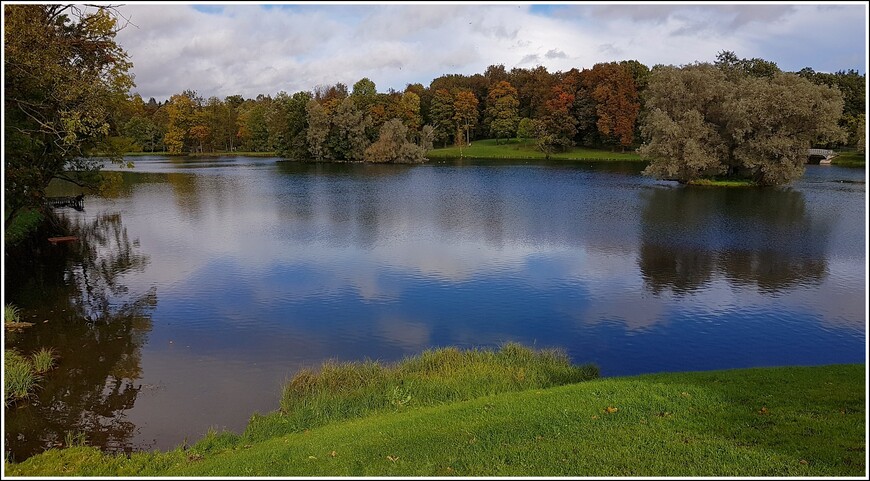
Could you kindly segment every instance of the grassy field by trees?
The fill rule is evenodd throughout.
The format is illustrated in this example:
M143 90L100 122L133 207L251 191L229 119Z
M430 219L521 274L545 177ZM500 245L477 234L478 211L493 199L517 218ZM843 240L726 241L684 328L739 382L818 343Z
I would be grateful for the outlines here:
M439 159L451 159L465 157L483 159L544 159L548 156L541 151L533 140L504 139L500 141L496 139L483 139L474 141L471 146L452 146L444 148L437 148L428 152L427 156L430 160ZM612 160L635 161L644 162L636 152L621 152L617 149L598 149L579 147L573 147L563 152L550 153L550 159L565 160Z

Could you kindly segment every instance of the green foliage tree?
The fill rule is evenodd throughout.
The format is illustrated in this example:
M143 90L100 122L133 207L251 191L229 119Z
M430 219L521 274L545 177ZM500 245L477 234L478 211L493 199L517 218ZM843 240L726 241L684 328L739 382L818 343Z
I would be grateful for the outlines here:
M130 137L142 151L153 152L162 147L162 138L164 134L152 120L146 117L136 116L127 121L122 128L124 135Z
M369 143L366 134L367 119L357 108L351 97L343 99L329 118L330 129L327 139L327 145L331 153L330 158L341 160L358 161L363 160L365 150Z
M856 146L860 139L865 135L864 128L856 129L864 121L866 100L866 75L860 74L855 70L839 71L832 73L816 72L811 68L807 67L797 72L801 77L806 78L816 84L837 88L844 95L844 105L843 114L838 124L849 132L848 145Z
M272 108L271 103L271 98L261 98L257 100L249 100L242 104L239 110L238 122L239 126L239 132L238 136L241 143L241 147L245 150L252 151L268 151L272 149L269 131L269 117Z
M23 207L42 206L47 186L52 179L62 179L84 186L96 188L100 183L99 170L103 161L89 157L90 152L103 150L104 142L110 133L112 101L127 94L134 83L127 54L114 40L119 29L116 12L109 6L86 10L78 5L4 5L4 138L5 178L4 187L6 214L4 223L7 227ZM120 161L120 152L110 152L113 160Z
M866 151L866 126L865 115L860 115L856 127L856 133L857 139L855 143L856 150L860 153L864 154Z
M519 142L524 142L529 139L532 139L536 137L538 131L538 127L536 119L526 118L521 118L518 124L517 131L516 135Z
M313 159L317 161L329 160L329 153L326 142L329 135L329 116L326 110L316 99L313 98L306 103L306 112L308 128L306 134L306 140L308 147L308 151Z
M357 109L365 113L371 105L374 104L377 98L376 84L371 80L367 78L362 78L352 86L352 92L350 96L353 100Z
M519 104L517 91L508 81L501 81L490 88L487 98L486 116L488 121L491 134L495 136L497 145L501 138L507 138L512 136L516 131L517 125L519 121L518 110Z
M747 59L745 58L741 59L732 51L720 51L717 55L714 65L724 72L728 78L736 78L744 76L760 77L771 78L782 70L773 62L758 58Z
M431 101L430 116L434 130L435 141L441 142L444 147L449 142L455 130L455 120L454 101L453 97L448 90L443 88L435 91Z
M308 121L306 109L306 105L312 98L312 94L308 92L298 92L288 97L276 98L276 107L279 127L276 133L275 145L276 151L282 157L300 160L307 159L309 155L307 144L307 137Z
M816 85L796 75L779 72L770 77L753 75L748 72L736 74L731 70L708 64L696 64L682 67L658 67L653 70L647 90L647 106L649 110L640 127L646 140L639 153L650 161L645 174L687 182L709 175L725 174L749 178L762 185L785 184L802 175L806 161L807 149L817 142L824 142L842 137L843 131L836 125L843 107L842 95L834 89Z

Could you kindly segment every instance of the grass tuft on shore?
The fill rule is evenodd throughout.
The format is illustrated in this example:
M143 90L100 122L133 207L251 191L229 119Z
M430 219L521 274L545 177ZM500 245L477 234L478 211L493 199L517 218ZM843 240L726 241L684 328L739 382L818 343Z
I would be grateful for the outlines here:
M31 355L31 361L34 371L38 374L43 374L49 371L54 367L56 358L54 350L50 348L42 348Z
M298 373L284 388L280 404L282 414L299 430L375 412L441 404L505 392L547 387L583 381L598 377L598 369L593 365L572 366L566 353L556 350L535 351L515 343L507 343L497 351L481 349L460 350L453 347L428 350L417 356L407 358L392 366L372 361L343 363L333 361L325 363L319 371L305 370Z
M29 397L36 386L38 378L30 361L15 350L10 349L4 351L4 405L8 406L19 400L25 399Z

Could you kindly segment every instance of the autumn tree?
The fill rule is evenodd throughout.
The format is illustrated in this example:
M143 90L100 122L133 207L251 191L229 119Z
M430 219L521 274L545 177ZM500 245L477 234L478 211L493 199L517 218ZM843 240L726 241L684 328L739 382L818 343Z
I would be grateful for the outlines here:
M486 117L488 121L491 134L496 138L496 144L498 144L500 138L507 138L512 136L516 131L517 125L519 121L518 110L519 104L517 91L508 81L501 81L490 88L487 99Z
M597 121L596 125L602 137L620 145L624 148L631 145L634 139L635 124L640 108L636 87L630 71L617 63L595 64L586 80L596 106Z
M110 132L111 100L126 96L133 84L127 53L114 41L119 28L116 12L110 6L86 10L76 5L4 5L4 160L5 177L4 188L6 213L4 223L8 227L22 208L42 205L47 185L54 179L63 179L83 186L96 187L100 179L98 172L104 160L91 158L89 154L100 148ZM119 162L121 152L111 158Z
M658 67L653 70L647 90L647 106L649 111L643 120L641 128L645 141L640 150L641 156L650 161L645 174L687 182L706 176L721 174L748 178L762 185L785 184L802 175L808 149L815 143L841 138L843 134L837 123L843 108L842 96L837 90L824 86L818 86L796 75L778 72L769 77L735 73L710 64L701 63L682 67Z
M420 109L420 99L419 95L412 91L407 91L402 94L399 104L401 118L403 122L408 128L411 135L414 135L419 129L422 123L422 119Z
M190 129L193 127L196 114L196 107L193 97L188 93L176 94L171 97L167 105L168 127L164 138L164 142L170 154L177 154L184 152L190 142Z
M547 158L554 152L569 149L574 143L573 139L576 132L576 120L570 111L575 99L574 94L566 91L561 84L552 89L552 96L545 104L545 115L538 121L537 145Z
M539 66L532 69L514 68L509 72L507 81L518 90L519 112L520 117L539 118L545 114L546 103L549 99L558 79L543 66Z
M203 153L205 142L210 138L211 134L211 130L207 125L197 124L190 128L189 133L190 137L198 143L198 151Z
M464 140L459 136L458 140L462 146L462 141L466 145L470 145L470 132L476 126L478 118L478 99L471 90L462 90L456 94L454 102L454 120L456 124L458 132L464 132Z

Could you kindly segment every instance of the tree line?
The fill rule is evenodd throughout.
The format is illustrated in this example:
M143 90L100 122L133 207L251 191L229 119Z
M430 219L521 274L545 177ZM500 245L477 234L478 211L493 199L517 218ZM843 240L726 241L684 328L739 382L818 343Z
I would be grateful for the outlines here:
M618 149L637 148L642 140L642 124L648 117L648 87L653 77L667 77L670 66L656 65L652 69L635 60L596 64L587 70L574 68L564 72L549 72L545 67L505 69L504 65L491 65L480 75L445 74L433 80L428 87L418 83L407 85L404 91L377 92L375 82L363 77L349 89L344 83L316 87L313 91L283 92L246 99L239 95L204 99L193 90L186 90L161 103L152 98L147 103L136 93L117 112L115 137L129 149L170 153L236 151L268 152L299 160L334 161L422 161L425 151L435 146L465 145L482 138L533 140L547 154L575 146ZM843 138L823 140L825 146L856 145L863 142L864 76L853 70L822 74L807 68L793 74L814 84L834 87L844 96L844 108L835 121L848 134ZM775 63L761 59L738 59L734 52L723 51L712 66L732 80L737 75L765 80L784 74ZM699 87L714 88L715 80L709 77Z
M637 139L637 118L640 110L639 87L644 87L651 70L635 60L597 64L589 69L550 73L545 67L505 69L504 65L492 65L482 74L467 75L449 74L434 79L428 87L418 83L407 85L403 91L378 92L374 81L363 77L350 88L341 82L291 94L284 92L247 99L237 95L204 99L194 90L186 90L161 103L152 98L147 103L136 93L117 109L115 141L129 148L149 152L274 151L283 156L301 160L387 161L393 157L407 161L421 161L425 152L435 146L466 144L481 138L496 138L497 142L508 138L535 139L544 151L553 152L577 145L627 148Z

